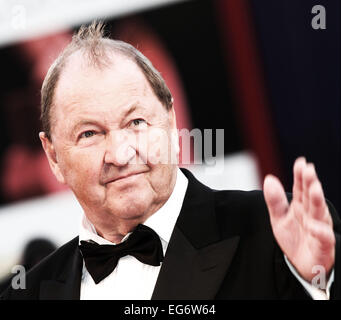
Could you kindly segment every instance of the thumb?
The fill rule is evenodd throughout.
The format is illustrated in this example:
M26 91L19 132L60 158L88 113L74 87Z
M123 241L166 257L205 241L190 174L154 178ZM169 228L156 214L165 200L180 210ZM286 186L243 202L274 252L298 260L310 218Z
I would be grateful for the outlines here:
M279 218L286 214L289 204L283 187L281 183L278 178L272 175L267 175L264 180L263 190L264 192L265 201L267 205L271 218Z

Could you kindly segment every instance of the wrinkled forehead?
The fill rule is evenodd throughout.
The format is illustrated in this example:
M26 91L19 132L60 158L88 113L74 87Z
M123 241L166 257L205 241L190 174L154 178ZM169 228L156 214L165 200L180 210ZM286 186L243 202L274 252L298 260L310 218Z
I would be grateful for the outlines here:
M142 81L146 80L144 74L134 61L120 53L110 50L106 51L105 55L97 57L95 60L82 50L78 50L69 56L66 61L59 77L57 88L66 89L71 85L75 85L81 81L83 86L97 78L103 79L108 78L108 74L110 74L110 78L113 82L122 81L129 79L138 81Z
M100 65L92 63L83 52L77 51L70 56L67 60L60 75L55 91L54 98L54 106L62 105L71 100L78 98L85 98L88 96L108 94L108 92L116 92L122 94L125 90L134 89L138 90L143 89L144 91L151 89L147 80L142 72L135 62L119 53L111 52L104 64Z

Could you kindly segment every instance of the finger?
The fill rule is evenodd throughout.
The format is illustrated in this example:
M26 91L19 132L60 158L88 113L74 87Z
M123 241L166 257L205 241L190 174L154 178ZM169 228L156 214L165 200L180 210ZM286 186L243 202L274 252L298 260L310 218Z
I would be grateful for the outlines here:
M292 204L294 214L299 223L304 230L305 228L305 217L306 217L303 206L303 203L298 201L293 201Z
M326 204L324 195L323 190L321 184L318 180L315 180L311 185L309 191L309 199L310 205L309 203L310 211L311 215L314 219L326 222L330 225L332 223L330 217L329 211Z
M272 175L267 175L265 178L263 187L265 200L270 214L270 218L276 219L281 217L286 214L289 204L283 187L279 179Z
M311 163L307 163L307 164L303 170L302 176L303 178L303 192L302 199L304 208L306 212L309 212L309 203L310 205L309 198L309 192L310 186L315 180L319 181L316 174L314 165Z
M317 241L318 239L319 249L327 252L327 251L332 249L335 245L335 236L332 227L324 223L315 220L311 220L306 224L306 228L313 238L314 237Z
M294 174L293 193L293 200L302 201L303 189L303 169L305 168L306 164L306 160L304 157L301 157L297 158L294 164L293 170Z

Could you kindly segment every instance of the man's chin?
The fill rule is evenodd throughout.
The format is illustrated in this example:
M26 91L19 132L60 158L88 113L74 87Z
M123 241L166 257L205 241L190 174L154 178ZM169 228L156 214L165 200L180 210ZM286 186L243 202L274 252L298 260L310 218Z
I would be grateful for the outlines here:
M121 219L136 220L134 219L141 220L146 215L147 211L150 206L150 203L142 201L138 201L135 197L135 200L130 197L130 199L127 199L127 198L122 201L116 202L113 204L109 204L110 211L117 217ZM140 196L139 199L141 199Z

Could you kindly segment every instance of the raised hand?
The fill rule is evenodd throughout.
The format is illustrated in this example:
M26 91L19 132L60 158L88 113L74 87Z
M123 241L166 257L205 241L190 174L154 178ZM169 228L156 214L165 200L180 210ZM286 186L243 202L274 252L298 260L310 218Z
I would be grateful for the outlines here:
M327 277L333 268L335 257L335 236L333 230L333 223L326 203L321 184L318 178L313 164L306 162L305 158L300 157L296 160L294 166L294 173L293 196L291 203L289 205L285 192L281 183L275 176L267 175L264 181L264 194L270 217L272 227L274 235L280 247L291 263L305 280L310 282L316 274L313 271L314 266L323 266Z

